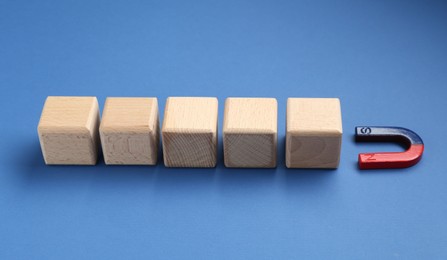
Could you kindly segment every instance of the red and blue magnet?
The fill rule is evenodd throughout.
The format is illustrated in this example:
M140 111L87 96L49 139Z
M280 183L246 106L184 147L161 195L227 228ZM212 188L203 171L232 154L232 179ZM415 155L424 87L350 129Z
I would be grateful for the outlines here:
M385 127L363 126L359 126L355 128L355 140L361 142L395 142L402 143L408 146L407 150L403 152L389 152L367 153L363 153L359 154L358 159L359 169L374 169L397 168L403 168L410 167L418 163L422 156L424 149L424 145L422 139L414 132L408 129L400 127Z

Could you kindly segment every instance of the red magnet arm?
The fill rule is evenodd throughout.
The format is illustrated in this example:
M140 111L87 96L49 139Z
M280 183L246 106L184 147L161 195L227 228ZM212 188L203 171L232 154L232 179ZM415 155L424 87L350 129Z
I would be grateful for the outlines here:
M395 168L404 168L412 166L418 163L422 156L424 149L424 145L422 139L414 132L408 129L397 127L356 127L356 141L393 141L407 144L410 147L404 152L391 152L369 153L365 153L359 154L358 159L359 169L372 169Z

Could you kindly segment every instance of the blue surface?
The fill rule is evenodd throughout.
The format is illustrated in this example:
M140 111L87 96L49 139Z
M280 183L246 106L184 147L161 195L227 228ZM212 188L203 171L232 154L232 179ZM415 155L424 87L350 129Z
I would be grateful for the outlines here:
M447 175L445 164L447 93L447 4L434 1L133 1L18 1L0 0L0 84L1 88L0 189L0 259L311 259L447 259ZM97 95L102 109L106 96L158 96L162 112L167 96L218 96L221 124L224 100L228 96L268 96L277 98L279 106L279 165L277 169L261 170L225 169L221 153L217 169L165 169L162 163L155 167L106 167L102 161L95 167L46 167L42 159L36 129L43 103L47 95ZM289 97L341 97L344 132L341 163L338 170L287 170L284 166L285 99ZM353 143L355 125L390 125L407 127L420 134L426 146L424 157L416 167L402 170L359 171L356 166L357 154L361 152L403 150L398 145Z

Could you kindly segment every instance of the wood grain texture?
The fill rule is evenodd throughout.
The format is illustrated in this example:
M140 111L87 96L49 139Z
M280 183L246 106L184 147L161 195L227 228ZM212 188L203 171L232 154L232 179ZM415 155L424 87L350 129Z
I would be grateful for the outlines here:
M158 102L156 98L107 98L104 109L100 129L100 134L105 163L109 165L154 165L157 163L159 143L159 121Z
M217 162L217 133L218 111L218 103L217 98L193 97L169 97L166 102L162 132L162 136L164 163L166 167L215 167Z
M99 138L98 132L99 124L99 107L96 97L55 97L51 96L46 99L38 127L38 133L42 151L44 158L46 164L69 165L94 165L97 161Z
M277 155L277 100L273 98L227 98L225 104L223 133L224 147L224 161L226 167L251 168L271 168L276 167Z
M337 168L339 164L342 139L342 124L340 102L338 98L289 98L287 104L286 149L286 166L289 168Z

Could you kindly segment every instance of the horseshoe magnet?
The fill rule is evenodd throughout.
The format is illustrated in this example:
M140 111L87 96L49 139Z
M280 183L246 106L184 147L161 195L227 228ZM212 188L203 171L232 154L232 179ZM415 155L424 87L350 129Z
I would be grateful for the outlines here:
M402 143L408 146L407 150L403 152L390 152L368 153L363 153L359 154L358 159L359 169L373 169L396 168L404 168L412 166L418 163L422 156L424 149L424 145L422 139L414 132L408 129L399 127L385 127L363 126L359 126L355 128L355 139L359 142L395 142Z

